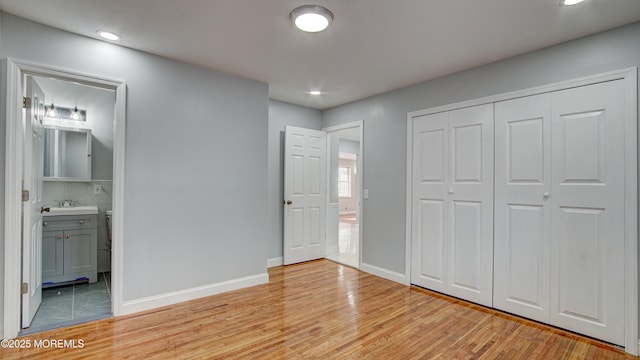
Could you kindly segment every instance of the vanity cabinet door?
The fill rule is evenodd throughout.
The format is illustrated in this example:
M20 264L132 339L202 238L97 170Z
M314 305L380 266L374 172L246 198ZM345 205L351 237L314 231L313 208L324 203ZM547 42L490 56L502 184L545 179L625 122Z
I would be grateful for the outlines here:
M63 249L64 244L63 239L63 232L59 231L44 231L42 238L42 273L43 279L53 276L62 275L63 273L63 258L64 260Z
M94 240L97 238L96 229L80 229L78 230L70 230L64 231L64 274L97 271L97 241Z

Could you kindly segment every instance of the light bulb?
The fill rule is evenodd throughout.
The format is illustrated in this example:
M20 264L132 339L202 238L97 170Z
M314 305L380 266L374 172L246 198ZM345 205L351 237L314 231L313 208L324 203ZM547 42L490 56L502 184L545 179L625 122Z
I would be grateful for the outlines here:
M58 113L54 106L53 102L51 105L51 107L47 112L47 116L50 117L54 118L58 116Z
M73 120L80 120L80 114L79 114L77 106L76 106L72 112L70 116L70 119Z

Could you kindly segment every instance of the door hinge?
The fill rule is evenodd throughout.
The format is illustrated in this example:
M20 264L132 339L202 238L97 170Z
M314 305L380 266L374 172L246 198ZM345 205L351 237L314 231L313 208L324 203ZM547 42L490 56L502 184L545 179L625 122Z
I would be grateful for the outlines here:
M31 98L27 97L23 97L23 108L31 108Z
M30 193L29 190L22 190L22 201L25 202L29 201L30 197Z
M23 294L27 294L28 292L28 283L22 283L21 288L21 293Z

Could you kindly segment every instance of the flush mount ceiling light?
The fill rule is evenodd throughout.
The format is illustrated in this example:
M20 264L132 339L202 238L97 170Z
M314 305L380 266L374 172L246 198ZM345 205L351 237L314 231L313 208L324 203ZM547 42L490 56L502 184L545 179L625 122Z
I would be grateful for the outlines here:
M308 92L308 94L318 96L316 95L321 95L322 93L321 91L317 90L312 90Z
M319 32L325 30L330 25L333 20L333 14L327 9L318 5L304 5L294 9L290 14L291 21L295 24L296 27L305 32Z
M101 31L97 31L98 35L100 36L104 39L111 41L117 41L121 39L122 38L118 35L114 33L108 31L100 30Z
M584 1L585 0L561 0L560 4L565 6L569 6L578 4Z

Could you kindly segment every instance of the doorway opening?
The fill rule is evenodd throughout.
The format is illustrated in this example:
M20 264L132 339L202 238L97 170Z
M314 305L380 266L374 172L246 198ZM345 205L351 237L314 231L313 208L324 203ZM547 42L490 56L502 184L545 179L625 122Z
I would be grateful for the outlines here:
M13 338L25 334L97 319L119 314L122 298L122 221L124 170L124 144L126 83L9 59L4 61L7 77L6 145L5 200L5 229L4 338Z
M356 122L337 127L325 129L327 133L327 163L328 167L327 224L326 258L333 261L359 269L361 258L361 230L362 156L362 122Z
M42 76L28 76L26 81L31 82L26 88L39 87L45 107L41 117L43 127L42 150L43 162L39 165L43 168L41 189L42 207L51 210L43 212L40 263L35 265L34 269L40 268L41 274L36 274L42 285L42 300L32 319L28 319L23 306L21 335L112 316L111 303L111 237L109 222L112 211L113 176L113 124L115 100L115 90L98 88ZM75 215L63 215L70 211Z

